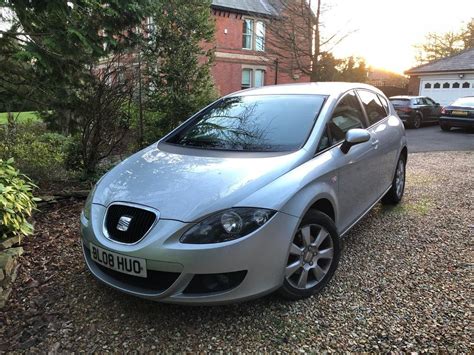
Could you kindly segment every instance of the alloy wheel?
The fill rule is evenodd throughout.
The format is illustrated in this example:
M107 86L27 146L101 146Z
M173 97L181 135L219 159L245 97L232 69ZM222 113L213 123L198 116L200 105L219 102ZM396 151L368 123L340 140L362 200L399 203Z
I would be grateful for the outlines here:
M330 269L334 258L334 247L332 238L328 231L322 226L315 224L309 224L301 227L296 233L290 248L290 253L287 265L285 271L286 280L294 287L298 289L304 290L312 288L322 281Z
M404 189L405 181L405 166L403 160L400 159L397 167L395 180L395 184L397 197L399 197L400 198L403 193Z
M417 129L421 127L421 117L417 115L414 120L414 124L413 124L415 129Z

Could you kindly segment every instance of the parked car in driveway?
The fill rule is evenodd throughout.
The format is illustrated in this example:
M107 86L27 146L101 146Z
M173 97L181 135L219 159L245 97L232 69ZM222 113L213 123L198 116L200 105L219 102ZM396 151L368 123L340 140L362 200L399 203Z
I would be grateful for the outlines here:
M394 107L398 115L403 122L413 128L419 129L423 123L432 122L438 122L442 108L439 103L437 103L429 97L419 96L394 96L389 98Z
M404 194L407 145L403 124L381 91L369 85L344 83L314 83L274 86L248 90L225 96L199 112L155 144L133 155L114 168L98 182L88 198L81 216L82 245L86 264L95 277L111 287L132 295L164 302L192 304L215 304L246 300L278 290L285 298L296 299L308 297L321 290L331 279L337 267L341 251L340 240L377 202L398 203Z
M474 129L474 96L469 96L467 97L459 98L450 105L443 108L441 117L440 118L440 126L443 131L449 131L453 127L458 127L469 128Z

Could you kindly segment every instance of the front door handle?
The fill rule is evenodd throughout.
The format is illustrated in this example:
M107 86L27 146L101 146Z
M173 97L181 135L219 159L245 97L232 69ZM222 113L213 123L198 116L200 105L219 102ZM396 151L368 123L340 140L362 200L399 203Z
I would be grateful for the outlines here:
M379 143L379 140L377 139L375 140L370 144L374 147L377 148Z

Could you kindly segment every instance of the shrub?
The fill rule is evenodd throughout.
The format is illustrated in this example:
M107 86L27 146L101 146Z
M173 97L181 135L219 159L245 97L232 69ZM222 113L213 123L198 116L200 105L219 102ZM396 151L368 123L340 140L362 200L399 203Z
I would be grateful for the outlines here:
M14 129L7 132L3 127L5 139L0 142L0 158L5 160L11 158L15 158L15 165L24 173L37 182L57 180L64 180L68 175L65 166L65 162L67 154L67 148L70 142L71 138L57 133L48 132L42 124L17 124Z
M35 186L31 182L28 177L19 173L13 166L13 158L7 161L0 160L0 239L15 236L28 235L33 233L33 226L27 221L36 207L38 199L34 198L32 191Z

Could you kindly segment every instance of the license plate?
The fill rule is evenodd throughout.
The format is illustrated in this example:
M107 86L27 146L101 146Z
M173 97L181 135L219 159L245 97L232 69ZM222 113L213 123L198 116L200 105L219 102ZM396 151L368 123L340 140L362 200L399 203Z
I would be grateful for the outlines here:
M101 248L91 243L90 246L91 257L94 261L103 266L112 270L126 274L144 278L147 278L146 260L144 259L135 258L115 253Z
M468 112L467 111L463 111L453 110L452 113L452 115L461 116L468 116Z

